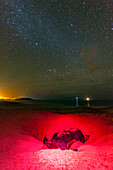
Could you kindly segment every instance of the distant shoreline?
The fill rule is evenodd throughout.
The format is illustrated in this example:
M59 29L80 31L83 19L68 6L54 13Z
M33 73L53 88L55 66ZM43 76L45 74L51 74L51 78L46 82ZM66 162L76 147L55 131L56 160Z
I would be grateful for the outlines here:
M59 113L63 114L74 113L113 113L113 106L109 106L105 105L101 106L97 105L98 106L82 106L76 107L76 105L72 106L74 105L66 105L66 103L64 103L64 104L60 102L61 103L56 102L56 104L53 100L52 102L33 100L7 100L3 101L5 100L0 100L0 110L8 110L12 109L16 110L20 109L29 110L41 110L49 112Z

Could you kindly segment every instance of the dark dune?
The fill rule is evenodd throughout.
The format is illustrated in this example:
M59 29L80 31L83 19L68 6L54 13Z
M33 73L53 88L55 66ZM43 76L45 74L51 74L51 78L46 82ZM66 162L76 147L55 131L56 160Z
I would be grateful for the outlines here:
M31 98L18 98L15 100L29 100L27 101L32 100L34 99Z

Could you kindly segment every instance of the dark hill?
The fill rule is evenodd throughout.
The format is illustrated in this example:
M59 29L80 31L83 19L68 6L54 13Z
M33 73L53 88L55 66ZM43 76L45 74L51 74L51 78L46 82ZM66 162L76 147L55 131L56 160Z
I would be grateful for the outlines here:
M31 98L17 98L19 99L15 99L18 100L34 100Z

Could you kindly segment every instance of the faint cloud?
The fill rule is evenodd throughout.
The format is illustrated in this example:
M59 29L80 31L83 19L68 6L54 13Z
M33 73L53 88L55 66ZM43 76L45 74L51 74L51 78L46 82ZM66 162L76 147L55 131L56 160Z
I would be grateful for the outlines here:
M89 60L84 60L85 65L87 66L90 72L94 72L96 69L96 65L92 62Z
M96 64L94 62L97 58L99 54L98 49L96 45L92 46L91 48L83 47L82 52L83 61L86 67L91 73L95 71L97 68Z

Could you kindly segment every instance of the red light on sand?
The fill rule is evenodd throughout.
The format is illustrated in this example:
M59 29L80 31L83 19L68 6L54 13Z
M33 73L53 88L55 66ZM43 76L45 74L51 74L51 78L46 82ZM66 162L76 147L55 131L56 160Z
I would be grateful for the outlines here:
M76 116L76 119L75 116L71 114L67 115L62 114L62 115L55 116L55 118L49 120L44 122L42 126L40 126L40 131L43 131L41 130L42 128L44 133L42 133L38 136L41 141L43 141L44 138L47 133L48 140L49 139L51 139L53 135L57 132L65 129L73 128L77 129L76 128L81 130L83 133L84 135L84 133L87 134L86 129L84 127L84 119L81 120L80 118Z
M26 114L22 114L26 111L15 111L13 114L12 109L9 113L3 110L3 114L8 116L1 116L1 123L2 127L0 133L4 140L0 140L1 152L0 156L1 163L0 167L3 169L38 169L43 170L66 169L75 169L79 170L84 169L113 169L112 161L113 149L112 145L113 143L113 128L112 124L107 122L103 120L103 116L108 119L108 114L101 115L89 114L90 113L85 114L81 113L82 114L75 114L59 115L55 113L51 113L43 111L36 111L36 115L34 111L27 111ZM76 128L81 130L85 134L90 134L90 139L86 143L79 147L77 152L72 150L48 149L42 144L43 138L46 134L51 138L53 134L59 130L65 129ZM13 121L18 122L16 125ZM112 113L110 118L112 121ZM17 131L19 127L20 131ZM20 132L25 132L24 134Z

